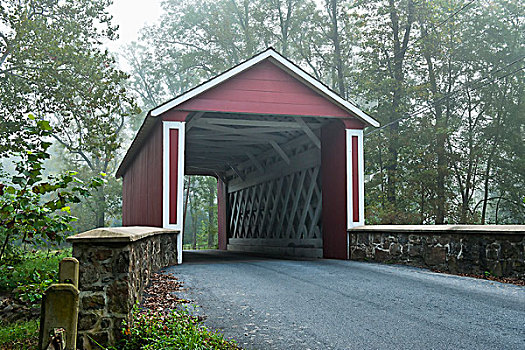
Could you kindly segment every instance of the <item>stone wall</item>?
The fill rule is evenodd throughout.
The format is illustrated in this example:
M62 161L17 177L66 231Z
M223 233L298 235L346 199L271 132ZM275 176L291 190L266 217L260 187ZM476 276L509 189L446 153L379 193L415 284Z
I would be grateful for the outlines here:
M141 300L142 293L149 281L151 273L157 271L163 267L176 264L177 260L177 231L148 227L123 227L121 228L103 228L82 233L68 238L73 245L73 256L79 260L80 266L79 286L80 294L80 307L78 325L78 339L77 344L80 349L96 349L90 338L101 344L112 344L120 337L123 320L129 320L134 305Z
M481 274L488 272L495 276L525 278L525 265L524 261L525 251L525 225L487 225L483 226L461 225L407 226L395 225L379 225L375 226L362 226L350 230L350 259L355 260L366 260L390 263L397 263L430 268L453 273L464 273Z

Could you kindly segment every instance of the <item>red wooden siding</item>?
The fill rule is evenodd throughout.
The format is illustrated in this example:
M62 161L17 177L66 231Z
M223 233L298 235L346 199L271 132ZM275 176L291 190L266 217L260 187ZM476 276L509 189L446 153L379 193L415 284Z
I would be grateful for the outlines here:
M188 117L189 112L176 110L171 110L166 112L165 112L162 119L165 121L177 121L182 122L186 121L187 115Z
M218 218L218 248L222 250L226 250L228 242L227 231L227 224L228 220L227 213L227 199L228 197L226 184L222 180L218 179L217 188L218 189L217 196Z
M344 124L346 129L364 129L364 123L357 119L344 119L342 120Z
M162 122L157 122L152 131L138 153L136 154L132 163L126 170L123 176L123 201L122 216L123 226L151 226L162 227L162 183L163 179L162 172Z
M352 214L354 223L359 221L359 178L358 157L359 153L358 144L358 136L352 136L352 145L351 143L352 151Z
M321 157L322 197L323 246L323 254L324 258L347 259L347 207L346 190L347 186L346 173L346 133L344 124L338 121L336 121L322 128L321 135Z
M177 224L177 216L178 178L178 159L179 151L178 147L179 139L179 129L169 129L169 145L170 149L169 156L169 203L169 224Z
M348 113L312 90L269 61L263 61L219 85L179 105L177 109L182 110L205 111L217 111L237 113L274 114L313 116L353 117Z

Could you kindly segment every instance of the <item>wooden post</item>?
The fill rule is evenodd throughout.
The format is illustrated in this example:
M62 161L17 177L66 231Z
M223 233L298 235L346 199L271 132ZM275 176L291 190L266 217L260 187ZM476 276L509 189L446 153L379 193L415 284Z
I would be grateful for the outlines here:
M323 258L347 259L348 250L347 231L347 201L346 194L347 190L346 167L346 132L344 124L338 120L323 127L321 135L322 137L322 146L321 150L322 154L321 168L322 190L322 211L323 233Z
M218 249L223 250L227 250L228 240L228 216L227 212L228 208L228 198L227 185L218 177L217 189L218 189L217 195L218 219Z

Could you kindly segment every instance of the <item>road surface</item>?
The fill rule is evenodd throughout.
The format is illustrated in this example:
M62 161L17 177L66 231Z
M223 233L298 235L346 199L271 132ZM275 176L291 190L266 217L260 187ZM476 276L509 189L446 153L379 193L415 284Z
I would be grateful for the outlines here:
M221 332L228 338L234 339L245 349L508 349L525 349L525 288L491 281L434 273L422 269L393 265L334 260L321 260L299 261L261 258L220 251L201 251L184 253L184 264L166 269L185 283L186 291L178 293L199 305L196 312L207 316L206 325Z

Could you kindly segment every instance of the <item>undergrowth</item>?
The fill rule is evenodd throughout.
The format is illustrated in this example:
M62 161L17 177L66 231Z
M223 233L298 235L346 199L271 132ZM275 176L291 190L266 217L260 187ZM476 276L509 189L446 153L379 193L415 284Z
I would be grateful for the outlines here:
M6 324L0 323L0 349L5 350L19 350L17 349L31 350L37 348L39 328L39 320L31 320L29 321Z
M177 349L199 350L200 349L240 349L234 341L225 340L222 334L208 330L197 317L190 315L186 310L173 310L165 314L161 314L150 311L141 311L135 310L132 324L127 326L123 330L123 338L113 350L136 350L141 349L154 350Z
M42 294L49 285L57 280L59 262L65 257L71 255L71 248L57 251L42 251L38 250L26 253L17 258L13 258L4 262L0 266L0 292L12 292L18 298L23 301L31 303L36 303L41 300Z

